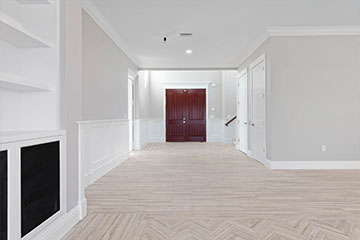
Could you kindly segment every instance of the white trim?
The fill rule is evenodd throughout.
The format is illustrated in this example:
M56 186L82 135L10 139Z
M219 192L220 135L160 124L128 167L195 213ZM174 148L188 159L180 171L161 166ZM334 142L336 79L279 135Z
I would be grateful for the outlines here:
M62 216L53 222L52 223L49 227L38 234L38 235L31 239L32 240L40 240L57 239L61 239L67 233L80 221L81 217L81 209L80 211L81 207L82 206L78 205L67 213Z
M101 28L115 43L128 57L133 63L139 67L141 67L142 64L140 60L134 55L126 44L122 39L119 34L102 13L101 13L93 2L89 0L82 0L82 7Z
M269 36L343 36L360 35L360 26L295 26L297 27L291 26L274 26L272 27L268 27L267 30L269 34Z
M110 155L106 154L107 157L100 157L105 162L94 169L90 169L90 161L87 157L86 147L87 131L92 128L96 128L120 126L129 126L129 119L108 119L106 120L84 121L77 122L78 126L78 143L79 149L78 156L79 154L78 171L78 204L80 207L80 219L84 218L87 213L87 200L85 196L85 189L88 185L92 183L97 179L105 174L109 171L128 159L129 153L128 145L120 149L113 149ZM100 164L100 161L96 162Z
M340 169L360 169L360 161L272 161L266 160L270 162L270 166L266 166L272 169L315 169L321 170Z
M0 143L0 150L8 150L8 223L8 235L9 239L22 239L26 240L41 239L55 239L53 238L40 238L45 233L51 232L59 228L59 223L66 215L66 193L67 195L66 186L66 158L65 154L66 152L65 131L41 131L39 132L17 132L9 133L8 137L10 137L10 142L4 144ZM21 148L46 143L51 142L60 142L60 209L54 214L22 238L21 237L21 176Z
M132 81L135 81L137 79L138 75L136 72L129 68L128 69L128 79Z
M164 132L163 139L157 139L160 140L164 140L161 142L166 142L166 90L169 89L205 89L206 93L206 142L208 142L209 134L209 113L208 109L209 103L209 85L211 84L210 80L205 82L190 82L192 83L184 82L165 82L163 86L163 122L164 120L163 128ZM152 143L154 139L151 139Z
M239 66L245 62L251 55L254 52L271 37L276 36L353 36L360 35L360 25L354 25L352 26L275 26L267 28L253 40L251 42L245 50L244 50L242 55L235 63L236 66Z
M250 70L252 69L261 63L264 62L265 65L265 60L266 56L265 58L265 53L264 53L262 54L250 64L250 67L249 65Z
M265 30L254 40L250 42L252 43L244 50L242 55L235 63L238 67L246 61L256 50L270 38L269 32Z
M239 125L243 123L240 123L240 118L241 117L237 118L236 125L237 130L236 133L236 142L235 144L236 148L245 154L249 153L249 139L250 141L249 134L250 132L249 127L250 129L249 122L249 96L249 78L250 76L248 67L246 66L240 71L239 72L237 76L237 96L236 100L237 100L236 104L237 116L240 116L240 103L239 105L240 97L239 99L240 93L240 81L242 77L246 75L247 87L247 120L246 118L247 126L247 148L245 152L240 149L240 132Z
M237 80L241 80L239 79L244 76L244 75L248 73L248 68L246 67L241 70L238 70Z
M98 123L102 123L117 122L127 122L130 120L126 119L106 119L104 120L91 120L81 121L77 121L77 124L80 125L91 124Z
M267 78L266 69L267 71L266 64L266 55L267 54L263 53L249 65L249 70L248 74L250 82L251 83L247 86L250 86L250 92L249 96L251 100L252 101L248 101L248 105L250 103L249 107L250 113L249 111L248 119L250 119L250 122L253 123L253 92L253 69L262 63L264 63L264 70L265 84L264 88L265 112L264 126L265 136L264 143L265 155L264 159L255 159L265 165L269 163L266 162L267 152L267 123L266 119L267 115L266 116L267 110ZM249 126L249 134L248 149L249 152L249 144L250 146L251 151L253 150L252 137L252 128L250 124Z

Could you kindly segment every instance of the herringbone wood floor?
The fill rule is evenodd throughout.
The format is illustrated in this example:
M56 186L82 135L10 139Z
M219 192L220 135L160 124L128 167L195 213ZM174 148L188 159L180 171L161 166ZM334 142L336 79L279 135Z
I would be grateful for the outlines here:
M270 170L239 152L231 146L217 143L167 143L165 144L152 144L134 155L127 161L100 179L87 189L88 207L88 216L75 227L64 239L123 239L127 240L138 239L154 240L171 239L209 239L228 240L253 239L276 240L291 239L324 240L360 239L360 171L278 171Z

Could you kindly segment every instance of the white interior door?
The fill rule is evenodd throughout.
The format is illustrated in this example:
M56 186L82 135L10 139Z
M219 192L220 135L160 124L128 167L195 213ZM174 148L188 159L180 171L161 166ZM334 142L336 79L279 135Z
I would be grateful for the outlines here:
M247 74L246 70L242 74L238 80L238 115L237 113L238 119L238 149L243 152L247 154L248 148L248 91Z
M265 119L266 115L265 100L265 59L261 59L255 63L254 63L250 69L251 73L252 91L252 106L251 133L251 144L252 156L257 160L263 162L266 157L266 147L265 149L266 142L266 138Z

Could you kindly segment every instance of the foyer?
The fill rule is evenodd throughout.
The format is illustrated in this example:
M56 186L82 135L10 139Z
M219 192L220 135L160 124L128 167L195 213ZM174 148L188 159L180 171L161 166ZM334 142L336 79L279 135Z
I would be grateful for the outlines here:
M100 240L172 240L237 240L244 239L279 240L360 240L360 0L0 0L0 240Z
M88 215L65 236L63 240L136 239L149 240L182 239L217 240L232 239L266 239L270 240L289 239L339 239L355 240L360 238L360 185L360 176L357 170L275 170L271 170L240 152L230 145L219 143L154 143L135 153L125 162L111 171L87 188L86 195L88 202Z

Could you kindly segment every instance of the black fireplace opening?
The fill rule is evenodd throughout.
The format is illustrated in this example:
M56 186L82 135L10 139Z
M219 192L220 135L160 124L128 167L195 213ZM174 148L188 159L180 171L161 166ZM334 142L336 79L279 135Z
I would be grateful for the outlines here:
M60 141L53 142L30 146L21 148L21 233L22 237L29 233L60 210Z
M8 210L8 172L7 155L7 151L0 151L0 239L2 240L6 240L7 238L7 231L8 225L7 221L8 213L7 208Z

